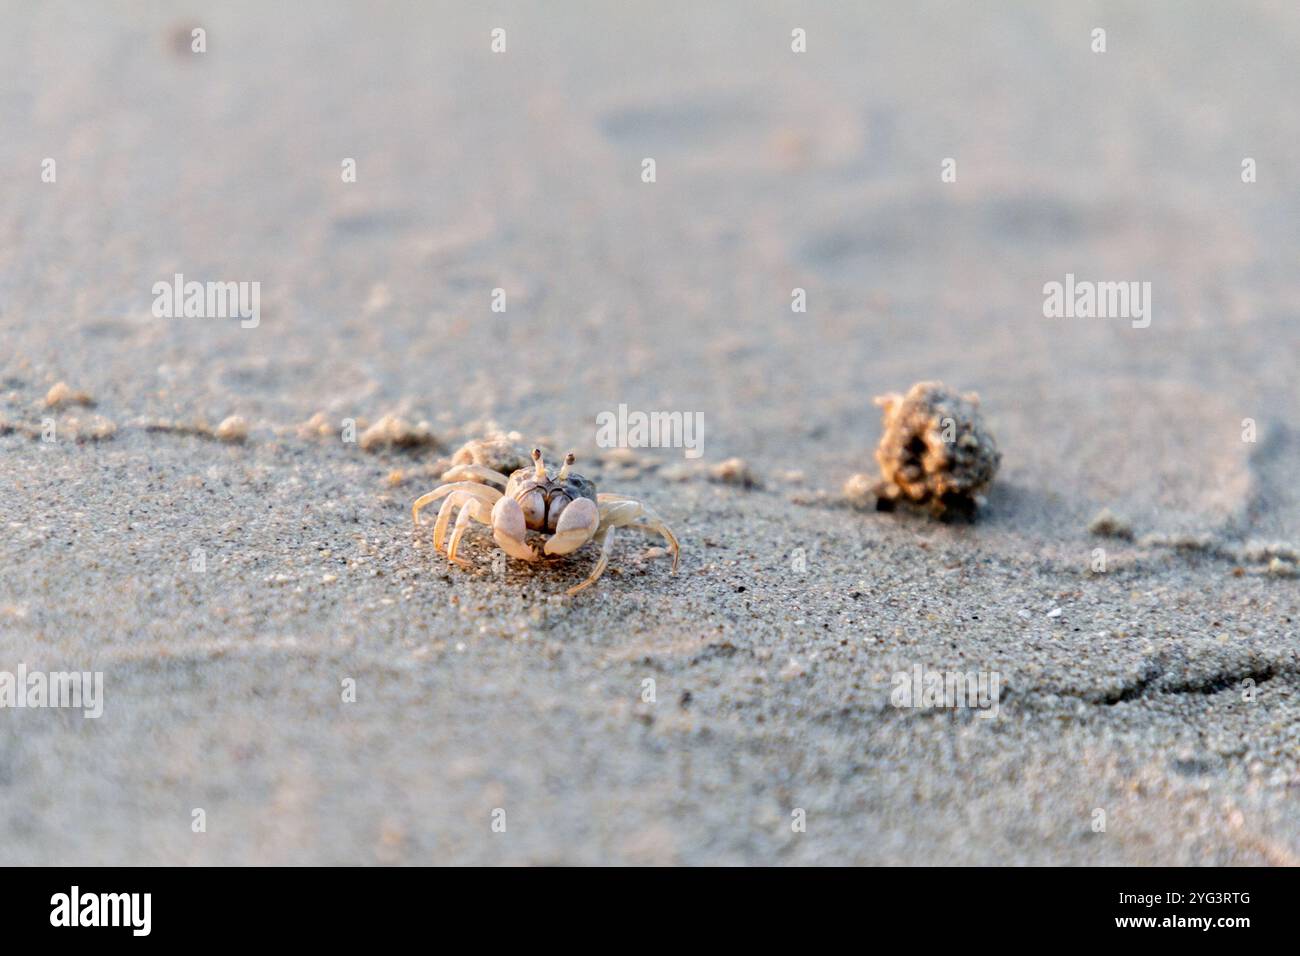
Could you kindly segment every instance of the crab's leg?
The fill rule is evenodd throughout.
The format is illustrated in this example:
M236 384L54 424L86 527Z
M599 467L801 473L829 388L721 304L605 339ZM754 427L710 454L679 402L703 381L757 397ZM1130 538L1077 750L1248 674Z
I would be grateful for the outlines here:
M600 524L592 540L601 545L600 555L592 572L587 579L571 588L565 593L573 595L591 586L603 573L608 563L614 539L614 530L619 527L632 527L661 534L668 541L673 553L673 572L677 568L680 550L678 541L672 531L654 511L640 503L624 496L608 495L599 495Z
M441 479L445 482L456 482L476 478L483 482L499 486L504 489L508 482L508 477L495 470L477 464L462 464L454 466L442 474Z
M476 482L457 482L442 485L430 492L416 499L412 506L412 516L414 524L418 527L419 523L419 512L430 503L454 492L467 492L491 505L500 497L501 492Z
M453 492L447 496L439 510L435 523L433 536L435 549L441 550L445 539L452 512L455 508L478 504L486 507L501 497L498 493L482 486L476 486L491 494L492 498L464 489Z
M443 500L436 517L433 530L433 539L435 550L442 551L452 513L458 508L471 502L477 500L463 491L454 491Z
M591 539L602 546L597 562L589 576L583 581L567 590L566 595L573 596L594 584L602 575L608 563L614 540L614 527L608 527L602 526Z
M476 520L485 525L491 525L491 511L480 499L469 499L462 507L458 515L451 537L447 552L447 556L450 561L464 566L469 564L467 560L457 557L457 550L462 537L469 528L471 520Z
M599 495L600 503L601 529L608 527L630 527L659 534L668 542L673 555L672 571L676 571L679 563L680 545L674 533L658 514L646 505L624 496L606 495Z
M599 493L597 497L598 501L603 505L622 502L635 502L635 499L630 496L612 493ZM652 530L648 526L635 521L631 521L625 526L639 528L643 530ZM650 509L646 508L642 506L644 511L648 513ZM645 517L644 513L641 517Z

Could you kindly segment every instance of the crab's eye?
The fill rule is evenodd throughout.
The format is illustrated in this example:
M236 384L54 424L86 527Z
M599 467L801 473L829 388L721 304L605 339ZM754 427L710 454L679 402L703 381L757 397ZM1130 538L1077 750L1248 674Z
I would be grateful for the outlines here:
M518 500L524 515L526 525L530 530L541 531L546 527L546 503L542 492L534 489L519 496Z
M555 532L559 518L564 509L570 502L570 498L566 495L562 493L556 493L551 497L548 508L546 517L547 529L551 532Z

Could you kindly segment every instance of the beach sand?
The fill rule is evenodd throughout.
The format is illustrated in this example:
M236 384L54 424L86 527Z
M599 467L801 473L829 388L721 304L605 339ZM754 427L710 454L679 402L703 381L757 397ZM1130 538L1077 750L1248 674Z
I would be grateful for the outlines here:
M192 4L190 17L128 4L10 4L0 34L0 527L0 669L103 671L104 716L44 708L0 711L0 863L176 864L1295 864L1300 858L1300 591L1287 550L1300 542L1297 350L1300 133L1300 16L1285 2L1186 12L1184 5L709 5L383 5ZM470 533L467 570L449 565L408 513L460 443L498 428L579 458L577 470L660 511L683 542L676 576L651 537L622 534L603 580L573 600L556 598L590 571L593 548L547 566L495 566L489 536ZM871 398L930 378L978 392L1003 465L974 524L849 508L839 492L851 474L873 471L881 417ZM703 458L660 447L618 456L596 446L595 416L620 406L704 415ZM1066 277L1152 283L1150 327L1121 318L1044 318L1043 286ZM999 674L998 714L891 706L892 676L916 668ZM260 320L154 317L154 282L260 281ZM407 450L343 442L339 428L392 415L427 428ZM1106 507L1131 524L1131 538L1092 535L1088 524ZM710 481L710 469L738 456L759 485ZM45 405L59 381L94 404ZM206 29L207 53L189 51L190 27ZM808 52L791 53L793 28L807 30ZM1107 52L1089 49L1095 26L1107 28Z

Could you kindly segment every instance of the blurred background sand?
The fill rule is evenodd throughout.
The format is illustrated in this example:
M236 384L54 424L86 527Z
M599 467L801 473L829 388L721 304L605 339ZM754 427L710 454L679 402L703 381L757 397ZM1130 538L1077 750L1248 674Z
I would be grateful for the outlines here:
M1297 585L1251 543L1300 541L1297 314L1300 310L1300 15L1291 3L1205 4L561 4L3 4L0 63L0 668L103 670L107 701L100 721L48 709L0 712L0 863L1295 863L1300 856L1300 666ZM472 534L471 571L448 567L407 512L458 443L495 424L580 455L582 472L651 504L674 525L685 547L678 576L626 534L598 588L569 603L546 601L586 574L594 555L494 576L487 537ZM834 500L847 476L869 469L880 422L871 397L931 377L980 393L1004 463L979 523L953 526L847 509ZM641 450L632 466L597 453L594 416L619 406L704 413L702 470L683 472L680 450ZM890 707L890 676L915 665L1000 672L1006 691L998 720ZM1043 287L1065 277L1153 283L1153 321L1043 318ZM187 279L260 281L262 321L153 318L153 283ZM431 425L434 445L378 453L298 429L317 412L329 423L395 414ZM707 481L707 469L738 455L763 477L758 490ZM1090 536L1087 523L1104 506L1132 521L1135 541ZM47 411L41 400L58 380L90 393L95 407ZM246 443L217 442L207 432L230 414L250 423ZM63 441L32 438L53 413ZM489 30L507 29L507 53L490 53ZM207 30L207 53L189 52L191 27ZM790 53L792 28L807 30L808 53ZM1095 547L1107 548L1107 573L1089 573ZM939 181L944 157L957 159L957 183ZM342 678L357 680L357 702L340 703ZM640 181L642 158L656 158L657 183ZM790 312L794 287L807 290L807 314ZM1257 160L1258 182L1241 182L1242 158ZM1107 29L1107 53L1089 49L1095 26ZM356 159L357 182L340 182L343 158ZM807 833L791 832L792 809L807 811Z

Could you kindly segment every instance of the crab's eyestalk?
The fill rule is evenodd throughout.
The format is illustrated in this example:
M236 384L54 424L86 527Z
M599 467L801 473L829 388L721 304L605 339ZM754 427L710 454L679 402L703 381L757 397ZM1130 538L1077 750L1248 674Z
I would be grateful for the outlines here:
M535 477L537 481L543 482L547 480L547 475L540 448L535 448L532 452L532 457L535 463Z
M564 481L569 476L570 467L576 462L576 455L571 451L565 455L564 464L557 476L556 481Z

